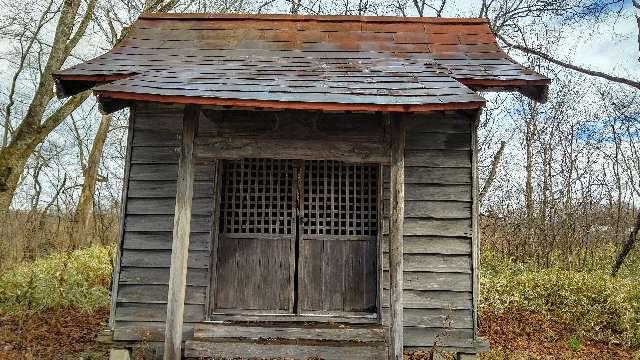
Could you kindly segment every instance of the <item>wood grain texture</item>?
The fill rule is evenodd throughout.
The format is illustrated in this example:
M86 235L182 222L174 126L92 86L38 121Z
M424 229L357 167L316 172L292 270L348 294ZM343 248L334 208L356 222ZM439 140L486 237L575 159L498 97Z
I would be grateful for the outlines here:
M391 139L390 192L389 249L389 268L390 308L390 341L389 360L402 360L403 356L403 292L404 286L403 249L405 192L404 175L405 159L405 125L403 119L391 117Z
M128 302L143 303L167 303L168 285L161 285L139 284L131 285L122 283L120 287L117 301L120 303ZM198 286L186 286L185 304L204 304L205 299L206 287Z
M117 304L117 296L120 279L121 259L124 247L125 225L125 216L121 215L127 213L127 204L129 181L129 177L131 166L132 145L134 136L134 132L136 117L136 110L132 106L129 116L127 145L125 157L125 166L123 178L123 183L120 207L120 215L118 227L118 234L115 255L113 261L111 292L110 312L109 321L109 326L112 330L115 325L115 316Z
M471 281L471 274L459 273L424 272L415 272L405 272L403 276L404 282L404 289L420 290L451 291L467 292L471 290L472 286ZM385 270L383 273L383 285L384 289L389 289L389 273Z
M122 259L122 266L127 267L165 268L169 268L171 264L171 250L132 250L130 249L124 253ZM208 269L209 257L208 251L192 250L194 251L189 251L188 263L187 264L189 269Z
M240 338L250 340L272 339L285 340L306 340L329 341L372 342L384 342L384 334L382 326L364 326L354 327L346 326L324 327L316 327L312 325L306 326L274 326L266 327L258 325L256 326L250 326L219 324L197 324L194 329L194 337L211 339L222 338Z
M146 231L142 232L128 231L124 235L124 248L129 249L144 250L142 249L159 250L170 250L172 241L172 231ZM192 231L190 235L189 248L191 250L207 250L209 246L209 231L197 233Z
M425 309L405 308L403 312L403 325L406 327L417 327L444 328L459 329L457 328L467 329L472 327L472 311L469 309L464 310L442 309ZM383 308L383 323L389 324L389 308Z
M314 160L339 160L351 162L388 163L388 147L386 143L374 142L337 141L328 139L322 140L273 139L209 138L206 144L199 144L196 148L196 153L199 158L206 159L234 159L263 157L268 158Z
M471 255L471 239L463 237L422 236L410 236L404 235L404 254L432 254L455 255ZM383 248L388 250L388 236L383 236Z
M416 254L404 254L403 258L404 272L421 271L434 272L471 273L471 257L467 255L456 256L450 255ZM386 256L383 265L383 270L389 270L389 265Z
M441 290L415 290L405 289L403 293L403 304L405 309L434 309L447 310L465 309L472 310L472 299L471 292L461 292ZM389 290L383 291L383 307L389 307Z
M166 304L127 303L119 306L116 313L116 321L139 321L144 322L153 321L164 322L166 318ZM188 304L184 308L184 323L194 323L204 321L204 305Z
M300 344L269 344L234 342L214 342L193 340L189 340L185 345L185 356L197 358L210 356L208 354L216 354L224 358L234 359L239 358L284 358L302 360L317 357L327 360L361 359L364 360L382 360L387 359L387 347L382 343L377 343L373 345L365 344L310 345Z
M407 218L405 221L405 235L416 236L441 236L464 237L471 237L471 219L445 219L411 218ZM389 230L388 221L384 220L383 234L388 234Z
M120 275L122 284L137 285L168 285L169 281L169 267L161 268L131 267L123 267ZM208 269L197 269L189 268L187 271L187 286L207 286L206 280ZM163 296L157 300L162 300L166 296Z
M165 326L164 322L155 322L147 321L143 322L137 321L132 322L124 321L117 321L113 334L113 339L116 341L143 341L147 342L152 341L164 341ZM186 323L182 328L182 337L186 339L193 337L193 323Z
M168 293L164 353L164 360L179 360L182 356L182 334L184 310L186 294L187 273L189 250L189 240L191 229L191 216L194 181L194 158L193 154L194 140L197 129L197 120L200 108L192 106L187 106L184 113L182 139L179 158L175 213L173 229L173 236Z
M478 165L478 155L479 151L478 142L478 129L481 112L478 111L475 121L470 124L471 130L471 146L472 152L471 156L472 166L472 195L473 199L472 208L472 261L471 265L472 271L472 280L473 284L472 288L473 296L473 322L474 340L478 334L478 306L480 294L480 214L479 182Z

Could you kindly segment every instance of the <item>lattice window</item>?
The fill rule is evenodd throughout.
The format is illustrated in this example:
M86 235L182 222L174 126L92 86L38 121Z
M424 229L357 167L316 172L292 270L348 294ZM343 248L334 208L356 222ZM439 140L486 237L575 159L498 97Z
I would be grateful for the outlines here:
M377 200L378 178L378 166L371 164L348 164L336 161L306 161L304 171L303 210L304 222L303 233L314 235L334 235L377 236L378 205Z
M294 172L293 161L289 160L267 159L244 159L235 161L224 161L223 166L220 212L220 232L228 234L292 234L295 228L294 197Z

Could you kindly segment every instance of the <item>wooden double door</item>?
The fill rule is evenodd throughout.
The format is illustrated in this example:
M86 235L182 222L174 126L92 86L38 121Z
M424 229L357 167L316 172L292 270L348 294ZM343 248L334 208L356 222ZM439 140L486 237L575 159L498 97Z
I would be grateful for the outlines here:
M219 202L218 233L214 251L211 307L213 314L297 315L370 316L376 314L378 281L378 220L381 215L378 201L380 194L379 164L349 164L336 161L311 161L268 159L245 159L234 161L225 161L222 166Z

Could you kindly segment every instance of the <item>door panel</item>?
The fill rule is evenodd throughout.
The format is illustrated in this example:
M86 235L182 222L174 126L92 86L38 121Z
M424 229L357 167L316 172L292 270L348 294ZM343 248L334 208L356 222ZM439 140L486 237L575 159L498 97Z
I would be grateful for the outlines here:
M294 209L295 173L291 160L245 159L246 160L224 162L221 191L219 233L216 268L217 272L214 300L214 312L227 313L247 312L252 313L293 313L293 295L296 222Z
M301 276L299 300L301 313L335 313L339 314L368 313L375 313L377 288L376 263L377 215L377 165L347 164L334 161L307 161L304 170L304 185L301 189L302 195L302 222L300 234L300 253L299 264Z

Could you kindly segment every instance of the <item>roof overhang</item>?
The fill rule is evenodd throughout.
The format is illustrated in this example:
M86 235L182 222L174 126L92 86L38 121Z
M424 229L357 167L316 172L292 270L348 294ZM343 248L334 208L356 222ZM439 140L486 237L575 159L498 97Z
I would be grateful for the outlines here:
M473 91L517 91L536 101L546 102L549 79L518 64L501 50L484 19L466 19L329 16L212 14L143 14L132 26L124 38L107 54L54 74L57 95L64 98L93 88L103 111L114 111L135 100L268 108L349 111L422 112L440 110L481 108L485 101Z

